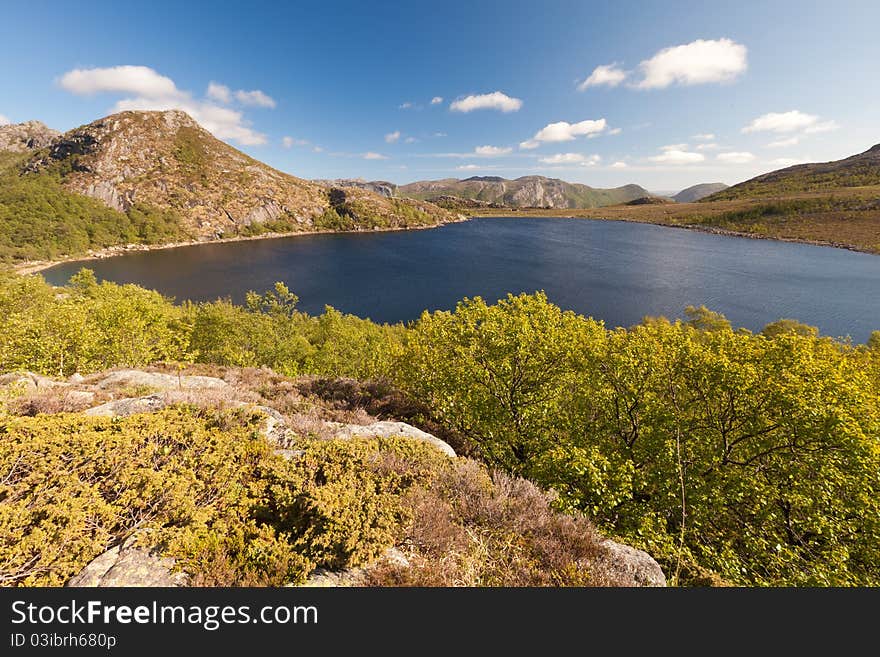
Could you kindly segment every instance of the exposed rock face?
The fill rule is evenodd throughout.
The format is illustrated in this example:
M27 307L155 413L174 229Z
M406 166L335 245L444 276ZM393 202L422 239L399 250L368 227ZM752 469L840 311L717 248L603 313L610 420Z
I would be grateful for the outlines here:
M636 185L631 185L610 189L593 188L586 185L540 176L526 176L511 180L495 176L475 176L462 180L452 178L433 181L421 181L400 186L397 191L400 196L423 199L433 199L445 197L453 197L509 207L590 208L618 204L649 195L646 190Z
M394 197L397 189L395 184L385 181L368 181L361 179L336 179L330 180L327 179L315 181L321 184L331 187L352 187L370 191L387 198Z
M140 413L145 413L158 411L166 407L166 401L159 395L150 395L137 398L127 398L116 400L85 410L83 415L92 416L123 417Z
M52 378L30 372L14 372L0 376L0 387L19 387L26 391L32 391L41 388L53 388L67 385L66 383L54 380Z
M377 561L361 568L353 568L340 571L333 571L325 569L316 569L301 586L312 588L341 587L356 587L365 585L365 576L369 574L370 569L382 563L390 563L399 567L406 568L410 565L405 555L396 548L391 548Z
M659 564L647 553L641 550L607 539L601 543L607 552L600 559L605 570L613 574L618 586L643 587L663 587L667 585L666 578Z
M49 128L39 121L29 121L24 123L5 125L0 125L0 151L8 151L21 153L38 150L46 146L61 133Z
M48 147L24 165L24 171L34 174L53 168L63 171L62 184L67 190L95 198L117 211L128 211L135 205L169 212L178 219L185 232L198 239L211 239L236 233L252 224L286 221L290 231L322 228L316 221L330 206L327 187L279 171L257 161L214 137L187 114L177 109L163 112L126 111L103 118L56 137L47 143L43 136L29 140L4 126L9 135L5 140L0 132L0 148L5 141L22 150L31 142ZM369 202L370 208L390 226L395 226L397 206L384 197L389 190L378 184L376 194L367 183L359 191ZM454 219L453 215L435 206L429 206L425 224L441 223ZM361 217L353 210L350 215L355 224L362 220L372 227L375 217Z
M334 434L335 438L370 437L385 437L398 436L410 438L431 444L450 457L455 458L456 454L452 447L442 440L404 422L380 421L367 425L345 424L340 425Z
M134 546L134 538L130 538L120 546L115 546L97 557L67 583L66 587L173 587L186 586L189 578L183 573L174 573L175 559L162 557L150 549Z

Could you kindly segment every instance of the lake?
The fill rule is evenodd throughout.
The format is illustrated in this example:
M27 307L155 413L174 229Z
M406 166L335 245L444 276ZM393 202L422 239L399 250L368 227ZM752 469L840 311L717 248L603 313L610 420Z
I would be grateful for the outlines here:
M49 282L62 284L84 265L94 270L99 279L136 283L179 299L210 300L228 296L240 303L248 290L263 291L282 280L300 297L300 309L317 314L326 305L383 323L416 319L424 309L452 309L460 298L479 295L491 302L512 293L545 290L551 300L562 307L604 320L608 326L630 326L649 314L680 318L686 305L703 305L725 314L734 325L756 330L783 316L818 326L824 335L846 336L863 343L873 330L880 329L880 257L833 248L765 240L738 238L644 224L597 220L519 217L515 218L480 218L431 230L304 236L276 239L210 244L127 254L107 259L59 265L42 273Z

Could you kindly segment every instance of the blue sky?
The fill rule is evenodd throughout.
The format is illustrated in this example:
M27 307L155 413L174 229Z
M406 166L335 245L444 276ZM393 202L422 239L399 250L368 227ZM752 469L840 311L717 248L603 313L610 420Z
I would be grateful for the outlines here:
M308 178L359 177L397 182L448 177L547 175L604 187L636 182L652 190L673 190L703 181L735 182L794 162L838 159L880 143L880 38L880 4L876 0L825 2L496 2L492 1L446 2L175 3L153 2L11 3L4 7L0 36L0 119L17 122L35 118L63 131L122 108L183 107L221 138L279 169Z

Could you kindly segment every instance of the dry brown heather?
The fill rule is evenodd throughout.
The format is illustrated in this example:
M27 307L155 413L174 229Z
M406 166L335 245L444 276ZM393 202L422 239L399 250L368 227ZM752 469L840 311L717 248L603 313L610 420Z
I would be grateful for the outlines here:
M455 219L453 214L427 203L387 199L366 190L340 190L331 203L329 187L275 170L213 137L185 112L129 111L111 115L65 133L36 155L26 168L33 172L60 169L65 189L99 199L113 209L125 212L136 203L173 212L179 216L183 229L198 239L234 234L251 225L267 224L280 232L347 228L402 227L439 223ZM334 204L351 225L322 225L322 216Z
M629 221L690 228L757 237L809 242L848 248L880 254L880 185L840 188L831 191L818 191L794 193L785 196L656 205L620 205L591 209L504 209L503 216L539 216L572 217ZM501 216L498 209L476 209L470 214L482 216Z

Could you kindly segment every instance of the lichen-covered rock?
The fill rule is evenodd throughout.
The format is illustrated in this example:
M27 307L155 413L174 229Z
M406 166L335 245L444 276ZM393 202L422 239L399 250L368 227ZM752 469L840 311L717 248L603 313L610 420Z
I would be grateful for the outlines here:
M666 578L660 566L648 553L638 549L607 539L600 544L606 552L598 558L604 571L610 574L617 586L632 587L665 587L667 583Z
M26 391L32 391L41 388L53 388L66 386L67 382L58 381L46 376L29 372L14 372L0 376L0 387L19 387Z
M326 569L317 568L301 586L312 588L335 587L355 587L364 585L366 576L372 568L384 563L389 563L399 567L406 568L410 566L409 561L403 553L396 548L390 548L380 559L366 566L359 568L354 568L338 571L333 571Z
M373 437L385 437L398 436L410 438L431 444L447 455L454 458L456 454L452 447L442 440L430 434L403 422L387 421L380 421L368 425L340 424L334 431L334 438Z
M140 413L148 413L157 411L163 409L167 405L165 399L160 395L155 394L137 398L127 398L111 401L89 409L85 410L84 414L90 416L123 417Z
M161 556L151 549L134 546L135 540L133 536L120 546L115 546L97 557L67 583L67 587L172 587L187 586L188 578L186 574L173 572L175 562L173 558Z

